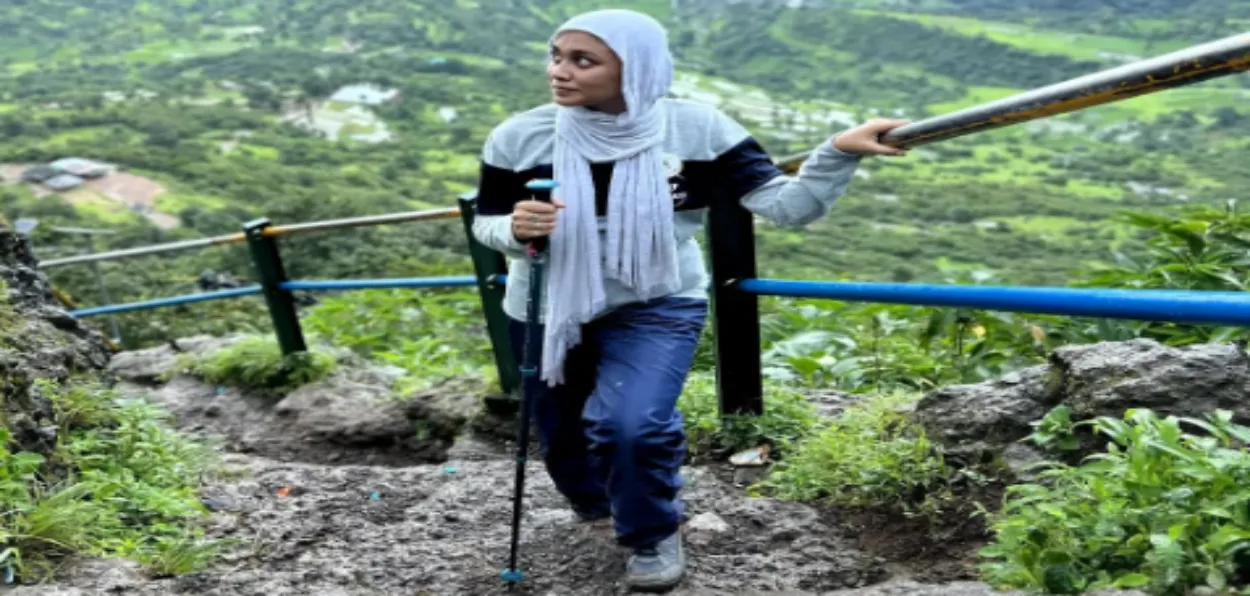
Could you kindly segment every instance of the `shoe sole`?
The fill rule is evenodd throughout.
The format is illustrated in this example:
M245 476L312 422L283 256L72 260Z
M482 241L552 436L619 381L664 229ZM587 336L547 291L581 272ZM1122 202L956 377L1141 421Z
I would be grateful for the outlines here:
M670 575L656 576L649 576L641 578L626 578L626 583L631 589L643 591L664 591L669 590L678 586L684 578L686 567L686 554L683 544L678 558L677 571Z
M631 580L626 583L632 590L641 591L666 591L677 587L682 581L684 573L671 579L667 578L664 580Z

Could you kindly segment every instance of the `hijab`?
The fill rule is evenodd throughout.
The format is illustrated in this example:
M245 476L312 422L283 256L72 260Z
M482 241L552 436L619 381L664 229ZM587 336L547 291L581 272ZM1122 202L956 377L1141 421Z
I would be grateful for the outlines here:
M550 238L542 377L552 386L564 381L563 363L566 352L581 342L581 326L605 309L604 278L610 278L633 290L643 301L673 293L680 288L671 196L661 156L667 122L660 100L670 91L674 69L665 29L653 18L631 10L609 9L580 14L560 26L552 39L566 31L580 31L596 36L621 59L621 86L626 108L622 114L609 114L578 106L557 108L553 170L558 186L552 194L566 204L560 220ZM601 247L593 179L588 162L615 162L607 201L606 236Z

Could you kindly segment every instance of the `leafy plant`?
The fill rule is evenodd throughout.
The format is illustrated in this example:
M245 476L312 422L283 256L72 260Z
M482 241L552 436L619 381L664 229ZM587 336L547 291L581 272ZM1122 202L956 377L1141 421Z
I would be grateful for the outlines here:
M206 354L183 358L181 364L173 371L182 371L197 375L210 382L231 385L263 392L269 392L280 395L326 377L337 368L337 360L333 354L321 348L313 346L306 352L283 355L279 346L271 336L251 336L227 347Z
M476 293L460 290L396 290L356 292L327 299L311 311L302 322L309 334L328 344L349 349L362 356L397 366L408 371L401 393L421 388L449 378L468 376L495 380L492 346L487 335L479 298Z
M1064 451L1072 451L1080 448L1079 440L1075 434L1077 426L1071 419L1071 408L1067 406L1059 406L1051 410L1042 420L1031 423L1035 431L1027 438L1034 444L1044 449L1056 449Z
M1091 426L1109 441L1105 452L1093 455L1080 466L1053 464L1040 475L1039 482L1010 487L1002 511L991 515L995 541L982 550L984 579L1001 588L1028 588L1053 593L1074 593L1111 587L1146 588L1157 594L1182 594L1201 586L1221 591L1246 584L1247 552L1250 541L1250 495L1245 487L1250 479L1250 453L1245 450L1250 428L1233 423L1231 412L1219 411L1202 419L1159 416L1148 409L1127 410L1122 419L1104 417L1078 424Z
M1073 286L1113 288L1245 292L1250 275L1250 215L1239 210L1237 200L1229 200L1220 208L1208 205L1185 205L1172 215L1127 211L1121 215L1124 222L1135 227L1146 237L1144 255L1136 259L1116 251L1114 265L1089 268ZM1245 328L1155 322L1098 321L1092 324L1084 321L1072 321L1064 330L1076 338L1125 339L1132 337L1146 337L1171 345L1227 341L1248 338Z
M943 384L984 381L1041 361L1055 341L1045 329L1057 326L1063 318L986 311L887 304L857 304L827 300L775 298L765 301L761 321L765 350L762 357L766 378L813 387L831 387L855 393L928 390ZM966 285L1002 282L989 272L959 268L947 263L939 265L945 273L945 283Z
M856 507L892 505L907 511L936 511L943 496L942 485L951 474L941 455L926 437L923 429L909 420L903 408L917 399L913 394L893 394L870 397L849 407L839 417L800 442L790 456L779 462L766 480L756 485L753 489L782 499L825 502L833 505Z
M716 456L765 445L769 446L771 453L782 456L796 443L813 431L819 424L817 413L801 393L780 385L771 385L766 388L764 399L764 412L762 416L721 415L715 388L715 376L704 373L691 374L677 405L684 416L690 455L695 456Z

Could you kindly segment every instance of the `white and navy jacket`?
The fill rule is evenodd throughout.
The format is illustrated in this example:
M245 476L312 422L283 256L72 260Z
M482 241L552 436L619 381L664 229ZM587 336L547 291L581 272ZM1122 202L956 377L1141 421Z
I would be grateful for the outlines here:
M669 112L664 152L672 195L682 288L675 296L706 298L709 279L695 234L701 230L710 204L739 200L745 208L783 227L801 227L825 215L849 184L861 158L838 150L825 140L804 163L795 178L784 174L746 129L712 105L666 98L661 105ZM505 254L510 260L503 310L514 319L525 320L528 288L525 246L512 235L510 216L516 202L532 198L524 184L535 178L553 178L556 104L547 104L510 117L491 132L484 146L473 233L482 244ZM606 227L606 201L613 164L591 164L602 236ZM610 279L604 279L608 310L639 300L630 289Z

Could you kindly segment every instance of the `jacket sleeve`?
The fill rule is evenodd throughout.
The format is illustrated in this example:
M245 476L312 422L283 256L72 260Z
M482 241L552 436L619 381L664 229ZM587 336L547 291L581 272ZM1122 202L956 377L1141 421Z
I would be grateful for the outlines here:
M747 209L781 226L795 228L803 227L826 215L839 198L844 195L863 157L837 150L828 139L811 153L794 176L787 175L775 165L772 159L757 141L739 124L727 116L720 114L720 128L716 135L727 148L719 152L716 160L722 179L728 184L735 199Z
M801 166L796 176L778 175L742 198L743 207L782 226L796 228L805 226L825 216L840 197L845 194L860 161L860 156L844 153L833 147L831 141L827 141L814 150Z
M474 203L475 215L472 230L475 238L484 245L511 258L522 258L526 256L525 247L511 232L511 213L514 205L528 196L524 183L519 174L513 170L506 151L500 145L497 131L488 136L481 158L477 198Z

